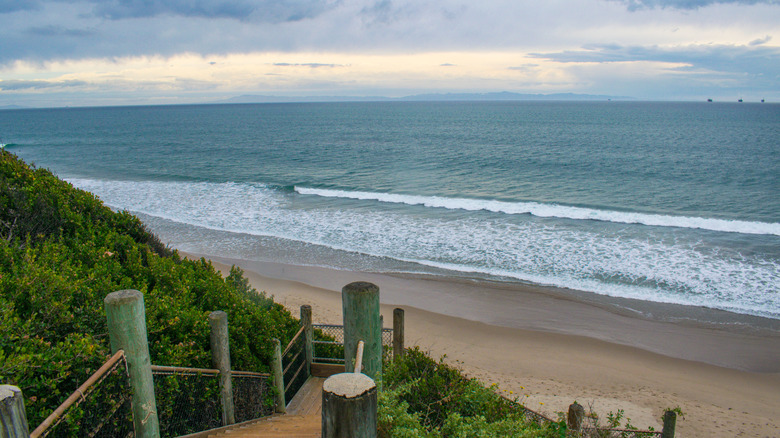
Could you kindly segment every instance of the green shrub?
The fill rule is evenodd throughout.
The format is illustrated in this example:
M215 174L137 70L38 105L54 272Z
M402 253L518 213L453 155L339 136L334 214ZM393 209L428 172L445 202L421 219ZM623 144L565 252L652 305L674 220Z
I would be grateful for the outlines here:
M528 421L517 404L500 396L493 387L486 387L477 380L464 376L461 371L445 363L442 359L435 361L417 347L406 351L403 359L385 364L381 384L379 418L380 436L394 437L399 436L485 437L492 436L531 437L565 437L565 425L561 423L541 425Z
M0 383L18 385L23 390L30 426L35 427L106 360L110 352L103 303L106 294L123 289L135 289L144 293L150 354L153 364L210 368L209 326L207 316L213 309L228 312L232 368L240 370L268 372L272 354L271 337L287 343L300 325L285 309L251 287L238 268L234 268L226 280L207 260L185 260L164 245L146 229L139 219L125 212L113 212L91 194L74 188L45 170L32 168L5 150L0 155Z

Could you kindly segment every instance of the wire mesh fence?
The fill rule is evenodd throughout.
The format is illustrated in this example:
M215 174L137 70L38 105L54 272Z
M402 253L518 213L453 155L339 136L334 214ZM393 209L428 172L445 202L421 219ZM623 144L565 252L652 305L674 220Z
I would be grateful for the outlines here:
M313 352L314 362L344 364L344 333L343 326L339 325L321 324L313 324Z
M313 340L314 348L314 361L325 363L329 363L344 364L344 327L341 325L325 324L313 324L314 332ZM393 332L392 328L383 328L381 334L383 349L383 353L386 359L392 354Z
M222 426L220 393L219 388L219 376L217 370L203 370L183 368L153 366L155 394L161 437L175 437L220 427Z
M272 415L274 412L274 395L271 389L270 375L256 373L234 372L232 381L235 415L235 419L238 423L254 419Z
M556 421L542 414L532 410L524 406L524 405L513 400L509 400L512 406L516 409L522 412L526 419L540 425L549 424Z
M308 379L310 370L306 369L305 337L302 328L285 349L282 355L283 379L285 383L285 399L288 403Z
M586 421L584 427L580 430L578 435L571 435L583 438L654 438L662 435L663 431L613 428L595 427L594 419L589 417ZM541 425L557 422L541 413L536 412L513 400L509 400L511 404L525 416L528 420ZM587 424L589 420L592 424Z
M80 387L79 396L73 404L67 405L57 418L50 417L51 421L47 420L31 433L31 437L95 437L99 438L120 437L132 437L134 433L131 404L131 390L128 379L126 364L122 354L113 364L100 370L92 376L98 379L87 388Z
M653 438L662 436L663 432L661 431L636 430L626 429L619 429L587 428L581 432L581 437L586 438Z

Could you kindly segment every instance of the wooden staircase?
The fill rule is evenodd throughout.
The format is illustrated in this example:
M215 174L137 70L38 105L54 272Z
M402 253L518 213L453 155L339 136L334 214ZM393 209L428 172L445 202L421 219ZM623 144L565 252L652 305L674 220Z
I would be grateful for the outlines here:
M321 437L322 386L325 379L311 376L287 406L287 413L283 415L277 415L219 430L207 435L210 438L274 438L278 437L299 438L308 438Z

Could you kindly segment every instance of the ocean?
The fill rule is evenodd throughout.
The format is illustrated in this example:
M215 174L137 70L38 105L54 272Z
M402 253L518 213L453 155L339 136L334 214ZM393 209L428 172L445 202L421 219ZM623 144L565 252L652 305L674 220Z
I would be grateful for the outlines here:
M638 300L698 306L780 320L780 104L630 102L379 102L375 103L305 103L0 110L0 133L9 151L100 197L107 205L137 214L172 247L193 253L349 270L540 284Z

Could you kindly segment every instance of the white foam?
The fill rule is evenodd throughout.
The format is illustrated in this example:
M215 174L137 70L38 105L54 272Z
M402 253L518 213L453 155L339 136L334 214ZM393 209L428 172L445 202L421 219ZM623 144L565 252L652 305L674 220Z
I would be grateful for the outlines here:
M539 217L548 217L579 220L595 220L609 222L655 226L700 229L747 234L757 234L780 235L780 223L771 223L679 216L614 211L532 202L508 202L504 201L395 194L295 187L295 191L301 194L360 200L373 200L382 202L471 211L483 210L493 212L509 214L529 214Z
M261 184L111 181L72 179L73 184L94 193L111 206L210 229L288 239L356 253L388 258L456 271L480 273L628 298L703 306L762 316L780 317L780 260L701 251L697 241L678 238L679 230L647 229L633 238L605 231L603 227L581 227L563 223L545 224L515 216L417 215L404 208L392 209L361 206L359 211L342 209L341 203L307 203L296 193L273 189ZM673 231L676 238L666 239Z

